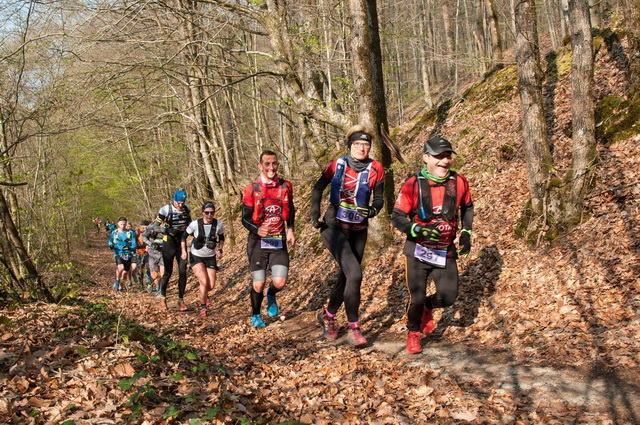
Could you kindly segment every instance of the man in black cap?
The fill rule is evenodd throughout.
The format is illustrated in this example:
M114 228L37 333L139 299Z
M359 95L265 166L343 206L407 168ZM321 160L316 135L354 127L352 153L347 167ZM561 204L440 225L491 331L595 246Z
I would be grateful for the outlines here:
M422 159L425 165L418 174L407 179L400 190L395 202L392 214L392 224L407 235L403 252L406 257L406 276L410 298L407 314L408 337L406 351L412 355L422 352L421 335L431 333L435 326L432 313L433 308L442 308L452 305L457 298L459 277L456 260L459 255L467 256L472 245L470 240L473 218L473 205L467 179L462 175L450 170L453 161L452 156L455 152L448 140L440 137L434 137L425 142ZM435 279L436 293L426 297L426 291L429 275ZM458 242L460 249L456 250L455 241L459 216L462 227Z

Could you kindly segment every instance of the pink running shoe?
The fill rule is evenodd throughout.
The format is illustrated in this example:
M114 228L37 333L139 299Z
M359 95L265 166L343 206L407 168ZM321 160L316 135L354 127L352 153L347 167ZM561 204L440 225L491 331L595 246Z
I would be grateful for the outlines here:
M347 341L351 346L356 348L363 347L367 344L367 341L364 336L363 336L359 327L348 328Z

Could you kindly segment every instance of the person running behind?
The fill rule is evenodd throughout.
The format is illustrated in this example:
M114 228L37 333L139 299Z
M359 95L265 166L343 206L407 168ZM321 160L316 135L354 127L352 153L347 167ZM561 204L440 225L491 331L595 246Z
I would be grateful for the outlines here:
M403 251L406 257L405 270L410 299L408 303L407 318L408 332L406 350L410 355L422 352L421 334L430 334L435 326L432 313L433 308L442 308L452 305L457 298L459 277L456 259L458 255L468 255L471 248L471 236L474 211L468 181L463 175L450 170L454 151L449 141L440 137L434 137L425 142L422 158L425 165L419 173L407 179L401 188L395 202L392 214L392 225L407 235ZM457 253L454 243L458 221L458 210L460 210L462 228L459 239L460 249ZM426 297L427 283L430 276L434 279L436 293Z
M101 220L99 217L95 217L93 220L94 226L96 229L96 234L99 234L100 232Z
M192 221L186 229L182 237L182 259L187 260L187 239L190 235L193 237L190 250L191 254L190 259L192 271L197 277L199 282L200 312L200 317L207 317L207 308L210 304L209 296L209 292L214 290L216 279L216 272L218 268L216 260L222 257L225 237L222 222L214 218L215 210L215 205L211 202L205 202L202 207L202 218Z
M164 240L165 228L155 221L151 222L141 236L147 247L148 257L149 261L148 265L153 287L155 288L156 296L161 297L160 279L164 272L164 265L162 251L162 247Z
M142 235L150 223L148 220L143 220L139 228L135 231L137 244L137 248L135 249L131 271L134 283L139 283L144 290L145 288L145 281L147 278L147 274L148 262L149 264L147 246L142 237ZM147 288L147 292L151 292L151 288L150 281L148 281L146 286Z
M356 125L347 130L346 137L348 150L347 155L332 161L327 165L312 189L311 208L312 225L320 230L323 243L337 262L339 266L338 278L332 289L326 309L318 313L317 318L323 329L323 337L334 340L338 337L334 316L344 302L348 323L347 342L354 347L366 346L367 342L361 331L359 320L359 310L361 298L362 269L361 264L367 238L368 220L376 216L385 204L383 198L385 174L381 163L369 157L374 132L361 125ZM320 203L324 189L330 185L330 204L324 216L324 221L320 222Z
M275 317L279 311L276 294L284 288L288 277L289 265L288 247L295 248L294 224L295 213L292 184L276 175L279 165L276 153L266 149L260 156L258 166L260 173L257 179L244 188L242 200L242 223L248 231L247 252L252 279L250 294L252 312L251 325L261 328L266 326L261 315L261 306L263 301L267 267L271 269L272 280L267 291L267 313L269 317Z
M118 220L116 229L112 231L109 240L109 248L114 250L115 261L117 269L116 272L116 281L113 288L117 291L122 291L124 285L128 278L128 274L131 267L132 256L134 250L137 246L135 234L132 230L126 230L127 219L121 216Z
M173 271L174 257L178 264L178 303L177 307L179 311L186 311L187 308L183 300L186 288L187 278L187 263L186 259L182 259L181 252L181 238L187 226L191 221L189 206L185 204L187 194L184 190L179 190L174 193L172 203L165 205L159 210L156 221L166 227L162 251L164 266L164 273L160 279L161 295L161 299L160 304L162 308L167 309L166 296L167 287Z

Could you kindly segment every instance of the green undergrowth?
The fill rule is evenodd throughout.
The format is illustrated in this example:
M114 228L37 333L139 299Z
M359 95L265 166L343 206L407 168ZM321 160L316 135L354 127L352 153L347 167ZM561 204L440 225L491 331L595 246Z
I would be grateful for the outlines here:
M216 361L210 356L176 337L176 329L167 329L159 333L119 314L107 302L92 302L76 299L68 305L59 307L65 313L65 325L54 332L54 338L61 339L82 337L82 341L93 340L105 341L106 345L119 347L133 353L136 357L132 360L128 355L127 360L135 372L130 376L120 379L115 383L102 382L103 385L118 386L128 399L124 402L123 419L130 422L143 420L144 414L161 406L165 407L162 418L169 421L176 420L194 425L208 423L215 419L219 421L248 424L273 423L271 417L248 418L245 412L239 411L231 393L227 389L231 376L226 365ZM75 345L73 355L81 357L95 356L96 346ZM185 384L191 384L193 388L205 388L199 392L179 395L178 387ZM212 398L218 402L211 403ZM170 381L168 386L166 375Z
M596 137L599 142L604 145L609 145L615 142L629 138L639 133L640 129L638 124L640 121L640 94L630 99L625 99L617 95L613 94L602 99L596 106L595 114L596 124Z

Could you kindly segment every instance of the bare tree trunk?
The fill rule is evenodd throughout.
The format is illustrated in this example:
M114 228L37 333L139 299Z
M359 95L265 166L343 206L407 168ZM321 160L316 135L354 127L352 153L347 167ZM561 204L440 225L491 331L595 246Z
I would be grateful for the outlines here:
M420 1L418 7L419 8L418 21L419 26L418 29L419 51L421 70L423 97L425 104L429 109L433 107L433 103L431 95L429 76L429 67L427 58L426 47L427 34L425 30L425 22L427 18L427 14L425 13L425 9L428 10L431 2L427 0L425 5Z
M0 226L4 234L8 236L10 243L17 254L21 267L11 267L15 274L17 270L22 268L26 271L26 275L17 275L18 279L24 282L28 288L34 291L39 297L49 302L53 302L53 297L47 286L42 282L36 266L29 254L27 250L11 215L3 191L0 189Z
M378 27L378 20L376 0L350 0L349 4L351 17L353 23L351 38L351 42L355 91L358 96L358 122L375 129L377 134L373 154L382 164L388 172L385 185L385 203L386 208L370 225L372 230L369 234L370 242L369 246L374 249L378 249L383 246L391 239L390 223L388 213L394 201L393 175L390 168L391 162L391 152L384 142L388 135L388 127L382 68L382 60Z
M623 0L624 12L624 17L626 34L629 46L629 57L628 84L626 92L630 98L634 98L640 94L640 0Z
M534 0L516 0L515 9L516 39L516 59L518 67L519 85L523 123L523 140L532 210L534 214L543 214L543 204L550 171L553 166L553 162L549 147L543 104L542 87L542 79L543 75L540 64L540 57Z
M547 25L549 29L549 33L552 45L552 50L557 50L559 45L558 37L554 23L554 18L553 13L551 13L552 7L548 4L548 0L544 0L544 14L547 21Z
M572 108L573 152L571 172L567 176L569 180L570 200L565 216L570 223L579 222L585 194L589 191L592 186L597 158L597 149L595 137L594 100L594 64L591 25L589 19L589 8L586 0L569 0L569 9L572 53L571 66Z
M444 1L441 6L442 15L446 49L444 54L446 61L444 65L446 72L447 79L452 75L453 63L455 59L455 48L454 31L451 24L451 15L449 7L448 1Z
M492 60L492 67L503 61L502 40L501 33L499 28L497 15L494 0L484 0L487 13L488 24L491 36Z
M590 17L590 24L596 28L600 28L602 24L601 17L601 4L602 0L588 0L588 6Z

